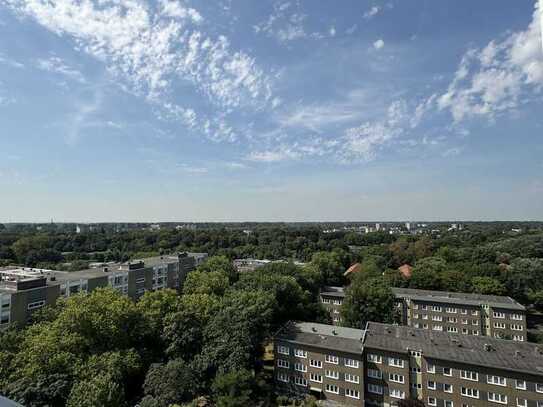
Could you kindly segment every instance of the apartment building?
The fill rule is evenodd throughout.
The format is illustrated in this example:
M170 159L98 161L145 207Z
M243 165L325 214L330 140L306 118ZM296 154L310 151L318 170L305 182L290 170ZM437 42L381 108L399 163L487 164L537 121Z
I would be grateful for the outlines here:
M340 325L342 320L341 319L341 307L345 296L344 287L326 286L320 291L320 300L322 304L329 313L332 321L332 325Z
M527 340L526 321L526 308L508 296L499 296L448 292L401 288L392 288L396 297L398 310L403 324L417 328L469 335L475 335L490 336L495 338L510 339L523 342Z
M275 371L275 380L277 391L286 394L303 396L311 394L322 400L332 401L344 406L359 406L363 405L364 384L363 379L364 373L362 355L362 346L365 332L361 330L314 323L292 323L286 324L274 337Z
M303 397L311 393L321 400L332 401L341 405L394 407L404 400L419 400L429 407L478 407L489 406L528 407L543 407L543 347L533 343L509 341L490 337L458 334L370 322L365 330L361 330L311 323L289 323L274 337L275 367L275 383L278 392Z
M123 263L103 263L89 269L71 272L20 267L10 267L0 269L0 329L14 323L22 325L28 321L35 310L54 303L58 297L69 297L80 292L90 292L99 287L111 286L122 294L136 300L143 296L146 291L153 291L166 288L181 289L188 273L195 268L196 259L185 252L176 255L160 256Z
M417 399L432 407L471 407L488 406L543 407L543 348L536 344L515 342L480 336L453 334L370 322L367 326L364 344L365 403L369 406L396 406L401 399Z

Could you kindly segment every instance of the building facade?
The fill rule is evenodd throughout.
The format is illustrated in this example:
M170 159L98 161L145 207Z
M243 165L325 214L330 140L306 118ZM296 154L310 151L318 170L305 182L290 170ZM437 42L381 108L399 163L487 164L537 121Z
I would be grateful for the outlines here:
M303 397L311 393L321 400L333 401L341 405L395 407L403 400L418 400L431 407L474 407L493 406L522 407L543 407L543 348L537 344L510 341L496 338L425 330L410 327L369 322L364 330L359 330L312 323L289 323L276 335L274 343L275 361L275 383L278 392Z
M177 255L161 256L123 263L102 263L91 269L69 272L21 267L11 267L0 269L0 329L12 324L25 325L35 310L54 303L58 297L68 297L83 292L90 292L97 288L109 286L134 300L138 299L148 291L154 291L166 288L181 290L187 275L191 271L195 269L196 259L185 252Z
M311 394L321 400L329 400L347 406L362 406L364 389L363 374L362 345L364 334L362 330L312 323L305 323L289 323L274 336L275 374L275 381L277 390L282 393L292 395L305 396Z
M464 293L459 293L401 288L391 288L396 298L396 307L401 323L405 325L428 330L479 336L488 336L500 339L508 339L522 342L527 340L526 308L510 297ZM343 287L324 287L320 295L320 301L329 312L334 325L339 325L341 321L341 305L345 296L345 291Z
M333 325L340 325L342 321L341 316L341 308L345 295L344 288L342 287L326 286L321 290L320 295L320 300L322 304L329 314Z
M417 328L469 335L475 335L490 336L495 338L516 340L517 341L527 341L526 312L525 307L509 297L501 296L446 292L401 288L393 288L397 306L403 324Z

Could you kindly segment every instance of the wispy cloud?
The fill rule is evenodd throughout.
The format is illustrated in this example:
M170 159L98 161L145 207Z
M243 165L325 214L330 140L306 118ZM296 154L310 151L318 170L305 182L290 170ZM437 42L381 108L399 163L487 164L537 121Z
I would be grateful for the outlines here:
M471 49L464 55L455 75L446 92L441 95L437 101L438 109L450 111L456 123L472 117L483 117L492 119L497 115L516 108L521 104L522 96L541 92L543 85L543 60L540 12L536 4L532 22L526 30L512 33L502 40L498 41L492 41L482 49Z
M78 70L74 68L69 66L60 58L56 56L53 56L47 59L39 59L36 61L36 65L39 69L64 76L70 79L85 84L86 80L83 74Z
M15 59L9 57L4 54L0 53L0 64L9 66L13 68L21 69L25 68L25 65L19 61Z
M380 39L377 39L373 44L374 49L378 50L382 49L385 45L385 44L384 40Z
M381 9L379 6L374 6L372 7L364 13L363 18L367 20L371 19L379 13Z

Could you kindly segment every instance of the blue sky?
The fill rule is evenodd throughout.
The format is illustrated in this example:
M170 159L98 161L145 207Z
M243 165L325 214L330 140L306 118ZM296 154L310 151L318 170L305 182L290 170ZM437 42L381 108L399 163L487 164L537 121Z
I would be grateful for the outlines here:
M0 221L174 221L441 220L543 219L543 53L538 6L534 0L435 1L431 0L350 1L156 0L0 0Z

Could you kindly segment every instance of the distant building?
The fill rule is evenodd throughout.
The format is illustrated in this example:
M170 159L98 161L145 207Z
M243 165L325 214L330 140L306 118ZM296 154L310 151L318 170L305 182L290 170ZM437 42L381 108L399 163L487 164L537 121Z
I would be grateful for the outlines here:
M326 286L320 291L320 300L323 305L329 313L332 320L333 325L340 325L342 321L341 318L341 307L345 296L344 287Z
M403 324L433 331L443 331L468 335L480 335L519 341L527 341L525 307L509 297L499 296L424 290L401 288L393 288L401 318Z
M253 271L259 268L271 263L271 260L261 259L254 259L248 258L250 259L235 259L233 262L234 266L240 273Z
M0 269L0 329L14 323L23 325L28 321L35 310L54 303L58 297L69 297L80 292L90 292L99 287L110 286L121 293L135 300L139 299L146 291L153 291L166 288L181 289L188 273L196 268L196 258L186 253L181 253L177 255L160 256L123 263L103 263L94 268L72 272L66 272L51 270L22 267L8 267Z

